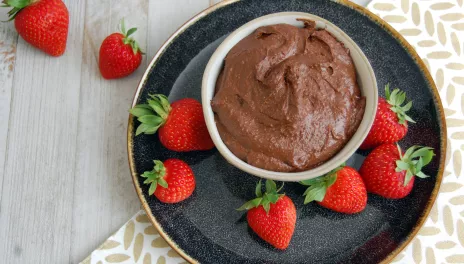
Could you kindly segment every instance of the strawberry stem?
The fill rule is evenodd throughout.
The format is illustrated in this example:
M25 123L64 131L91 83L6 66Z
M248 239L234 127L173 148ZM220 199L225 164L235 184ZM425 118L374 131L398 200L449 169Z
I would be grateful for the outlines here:
M328 188L334 184L337 178L337 172L345 166L345 162L338 167L331 171L325 175L312 179L301 181L300 184L307 186L309 186L304 193L303 196L307 196L305 198L304 204L307 204L313 201L317 201L322 202L324 198Z
M140 175L141 177L146 178L144 182L144 184L146 184L150 185L149 190L149 195L151 195L156 191L158 184L165 188L169 188L167 183L164 179L165 174L166 176L166 170L162 162L158 160L154 160L155 165L152 171L145 171L144 173Z
M155 134L158 129L165 123L171 110L171 107L167 98L165 95L160 94L150 95L150 99L147 100L147 104L140 104L129 110L130 113L138 118L138 121L142 123L137 127L136 132L136 136L137 136L143 133L148 135Z
M137 31L137 28L133 28L129 29L126 33L125 22L123 18L121 21L120 28L121 32L124 36L123 41L125 45L130 45L135 55L136 54L139 52L142 54L144 54L140 48L139 45L136 40L130 37L130 36Z
M406 127L406 120L415 123L415 121L410 117L405 113L410 110L412 106L412 102L410 100L406 105L402 106L401 106L405 101L406 100L406 96L405 92L401 91L397 88L395 88L391 93L390 90L390 84L388 83L385 87L386 100L391 106L391 110L396 113L397 116L399 120L399 124L405 125Z
M262 183L260 179L255 189L256 198L247 202L236 210L240 211L247 210L261 206L263 206L264 210L268 213L270 209L270 203L275 204L279 199L285 195L277 193L283 188L283 184L278 190L275 182L271 180L266 180L265 185L266 192L263 195L262 190Z
M401 149L397 144L399 153L400 159L395 162L397 166L395 170L397 172L406 171L405 179L403 184L405 186L409 183L413 176L416 176L420 178L425 178L430 177L421 171L423 167L424 167L430 163L434 155L433 148L428 147L414 146L410 147L403 155Z

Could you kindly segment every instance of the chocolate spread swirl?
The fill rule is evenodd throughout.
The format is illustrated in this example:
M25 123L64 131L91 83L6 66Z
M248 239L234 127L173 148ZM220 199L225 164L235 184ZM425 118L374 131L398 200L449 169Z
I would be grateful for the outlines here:
M345 146L357 129L364 113L365 99L361 95L356 78L356 71L348 49L326 30L316 29L314 21L305 21L305 28L284 24L260 27L254 33L243 39L231 49L225 59L224 67L218 78L216 85L216 92L211 104L213 109L218 130L223 141L236 156L254 166L273 171L286 172L303 171L316 167L332 157Z

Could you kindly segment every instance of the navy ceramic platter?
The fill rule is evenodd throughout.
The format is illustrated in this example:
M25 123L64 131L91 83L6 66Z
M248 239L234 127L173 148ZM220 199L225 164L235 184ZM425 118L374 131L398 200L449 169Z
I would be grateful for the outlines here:
M128 132L128 149L129 161L135 188L147 213L153 224L172 247L190 263L370 263L389 262L410 242L425 221L436 197L442 178L445 157L446 133L443 111L437 90L426 68L410 45L395 31L383 21L365 9L348 1L308 0L233 0L223 2L204 11L186 23L163 46L150 64L135 95L134 104L145 102L149 94L160 93L168 95L171 102L188 96L200 100L201 84L203 72L212 54L226 36L244 24L258 17L274 13L288 11L307 12L328 20L346 32L361 48L371 63L377 79L380 95L384 96L383 86L388 83L405 91L414 104L410 114L418 123L410 125L408 135L399 143L404 149L412 145L426 145L434 148L436 155L433 161L424 171L430 178L416 180L412 193L402 200L388 200L375 195L369 195L367 208L357 215L346 215L333 212L314 204L303 205L303 193L305 188L296 183L287 183L283 190L294 202L297 209L297 224L290 245L286 251L275 250L255 235L247 225L245 213L234 210L253 197L258 178L247 174L228 164L216 149L204 152L177 153L165 149L160 143L157 135L142 135L135 137L136 120L130 117ZM178 158L187 162L193 169L197 183L196 190L190 198L178 204L164 204L148 194L148 187L139 175L152 168L154 159L165 160L169 158ZM347 161L350 166L358 168L368 153L359 151Z

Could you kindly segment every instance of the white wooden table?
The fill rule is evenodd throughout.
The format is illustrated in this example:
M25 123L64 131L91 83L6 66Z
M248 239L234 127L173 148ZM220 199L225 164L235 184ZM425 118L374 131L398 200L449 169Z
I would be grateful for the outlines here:
M129 106L138 83L149 61L164 41L190 17L220 0L102 0L98 1L82 0L64 0L70 12L70 23L67 50L63 57L53 58L31 47L17 35L13 23L0 23L0 258L2 263L78 263L141 208L129 173L126 149L126 130ZM100 76L98 68L98 53L101 42L108 35L116 31L119 21L124 17L128 26L138 26L138 31L135 36L147 54L139 70L129 77L118 80L107 81ZM6 20L6 7L0 11L0 20ZM370 0L357 0L363 5Z

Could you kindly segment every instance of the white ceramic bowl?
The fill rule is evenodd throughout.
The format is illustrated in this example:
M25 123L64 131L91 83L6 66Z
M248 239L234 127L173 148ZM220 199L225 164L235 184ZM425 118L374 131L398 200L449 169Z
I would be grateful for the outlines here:
M362 51L352 39L340 29L328 21L320 17L306 13L292 12L284 12L264 16L251 21L230 34L217 49L212 56L205 70L202 82L202 102L204 114L208 130L215 145L224 158L233 165L246 172L263 178L281 181L299 181L324 175L344 162L357 150L367 135L371 127L375 117L378 100L378 92L376 79L372 67ZM225 58L228 53L238 42L252 33L259 27L264 26L284 23L300 27L303 27L303 22L296 19L307 19L316 21L316 28L324 28L328 31L340 41L349 49L357 71L358 83L362 94L366 99L366 106L364 116L358 129L354 135L345 146L333 157L321 165L312 169L301 172L278 172L262 169L249 164L235 156L228 148L222 140L216 126L214 115L211 105L211 101L214 96L215 87L217 78L222 68Z

